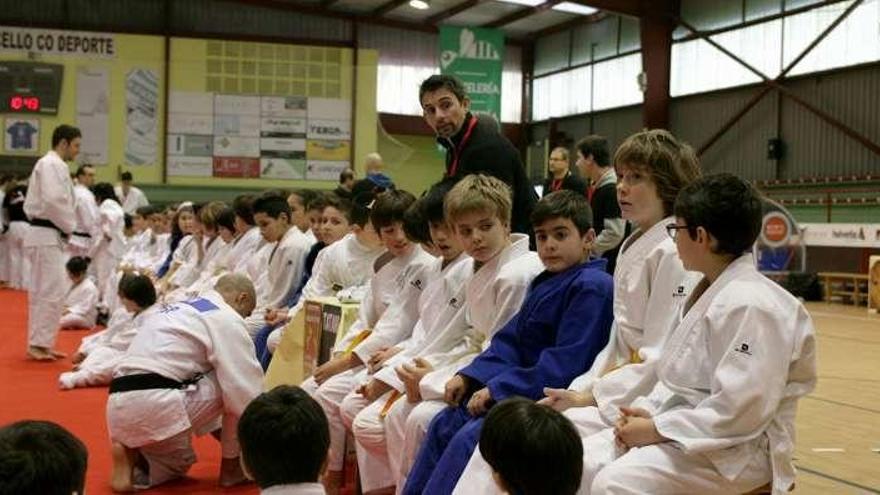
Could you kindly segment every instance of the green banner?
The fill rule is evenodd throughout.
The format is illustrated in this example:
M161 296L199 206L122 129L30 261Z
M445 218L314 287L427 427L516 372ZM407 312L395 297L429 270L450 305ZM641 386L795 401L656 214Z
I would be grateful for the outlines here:
M441 73L457 76L464 84L471 102L471 112L491 114L501 123L501 94L504 51L504 36L502 31L494 29L440 26L440 57Z

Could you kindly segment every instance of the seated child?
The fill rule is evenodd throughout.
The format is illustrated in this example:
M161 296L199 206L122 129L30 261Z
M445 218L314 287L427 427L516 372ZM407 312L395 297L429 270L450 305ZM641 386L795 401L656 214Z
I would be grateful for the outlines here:
M89 262L86 258L75 256L69 259L66 264L67 273L72 285L68 292L60 321L60 327L66 329L91 329L95 324L97 313L97 307L100 295L98 290L94 283L87 275Z
M522 495L575 495L581 482L583 449L581 441L573 424L564 416L550 408L522 398L511 398L503 401L491 409L487 416L480 435L479 450L491 467L494 480L503 493Z
M257 482L262 494L293 495L323 495L325 491L319 480L326 466L330 440L327 420L319 404L300 388L293 386L281 385L254 398L245 409L238 423L238 437L241 448L241 462L246 475Z
M98 386L110 384L115 367L128 348L136 333L143 312L154 305L157 297L151 280L145 275L124 274L120 281L118 293L120 302L124 308L116 311L107 329L97 334L84 338L77 353L71 358L74 366L72 371L62 373L59 377L59 387L64 390L79 387Z
M88 452L82 441L60 425L47 421L25 420L0 427L0 494L6 495L21 494L66 495L84 495L85 479L88 460Z
M565 189L548 195L539 201L531 215L540 257L546 270L534 279L519 313L494 335L488 348L446 383L446 399L450 406L441 412L433 421L404 488L406 494L450 494L476 447L486 412L497 402L513 396L521 396L534 400L542 398L544 387L564 386L589 368L598 353L606 345L612 320L613 282L605 270L606 259L590 260L591 244L595 237L592 227L592 214L585 197Z
M580 493L747 493L772 481L773 494L787 494L796 476L793 463L795 418L798 399L813 390L816 382L814 325L802 304L784 289L757 271L751 251L762 224L762 206L759 193L748 183L728 173L702 177L682 190L674 206L675 222L667 225L685 269L703 273L702 279L684 305L678 323L667 340L661 354L645 378L657 382L650 392L622 409L616 425L584 439L585 467Z

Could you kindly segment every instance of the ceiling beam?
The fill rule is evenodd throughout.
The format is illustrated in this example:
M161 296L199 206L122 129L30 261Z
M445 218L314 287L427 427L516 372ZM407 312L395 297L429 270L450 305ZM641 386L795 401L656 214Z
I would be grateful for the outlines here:
M650 9L652 2L649 0L575 0L571 3L576 3L582 5L592 7L613 13L634 17L642 17L646 10Z
M391 0L373 10L370 15L372 17L378 18L391 11L408 2L408 0Z
M557 4L561 3L564 0L548 0L541 4L534 7L528 7L518 10L500 18L485 24L481 27L492 28L498 28L515 22L525 18L548 10Z
M444 20L452 17L479 4L481 0L467 0L431 16L427 18L425 22L429 24L435 25Z
M328 8L339 1L340 0L322 0L321 3L321 7L326 8Z
M533 33L529 33L529 37L535 39L552 34L581 26L581 25L590 24L602 20L608 16L608 13L603 11L598 11L598 12L585 16L580 16L576 18L553 25Z

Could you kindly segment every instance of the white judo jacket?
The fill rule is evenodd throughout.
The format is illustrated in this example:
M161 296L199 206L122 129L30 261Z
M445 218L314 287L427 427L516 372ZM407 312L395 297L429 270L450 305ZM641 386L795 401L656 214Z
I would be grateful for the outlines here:
M37 218L50 221L63 232L67 234L72 233L76 226L75 199L72 183L68 166L54 150L44 155L35 165L28 182L28 189L23 208L25 213L30 220ZM54 229L45 227L31 226L27 231L24 241L24 247L45 246L61 246L61 235Z
M65 301L65 308L69 314L73 314L78 315L88 322L94 324L97 314L97 305L99 301L99 292L93 281L86 276L81 282L76 285L71 287L67 294Z
M543 271L544 267L537 254L529 250L528 236L521 234L511 234L511 244L494 258L479 268L472 276L466 287L465 315L468 326L464 340L454 349L448 353L447 359L434 366L435 369L423 377L420 383L420 394L426 400L436 399L442 401L446 383L460 369L466 366L489 345L494 334L512 318L520 309L531 281Z
M85 186L77 183L74 187L74 192L76 204L76 225L73 231L81 233L89 234L91 238L78 235L71 235L68 243L82 253L88 253L95 239L101 235L100 213L93 193Z
M111 199L107 199L102 202L99 208L100 224L100 231L98 236L93 239L92 254L92 258L96 258L100 256L107 256L115 260L119 260L125 254L126 246L126 241L124 233L125 224L124 219L125 212L117 202Z
M136 335L114 373L114 377L148 373L156 373L168 378L180 381L190 380L198 374L214 373L220 386L224 412L223 437L229 428L234 428L248 403L261 392L263 376L262 370L254 354L252 341L246 330L244 319L228 305L216 291L208 291L196 299L175 304L161 304L141 321ZM184 390L154 389L111 394L107 406L107 420L111 438L133 448L160 441L187 430L192 426L186 410Z
M814 328L810 317L801 303L784 289L758 272L751 255L747 254L737 259L700 295L703 281L686 304L681 322L670 336L656 366L659 383L650 395L665 398L652 416L658 433L677 443L686 453L704 454L724 477L732 480L738 476L754 456L764 454L769 456L773 472L773 493L779 495L786 493L796 477L793 462L796 408L798 399L813 390L817 379Z
M410 339L400 345L405 349L387 361L384 367L374 374L375 378L389 385L401 393L405 391L404 385L397 375L395 368L410 363L414 358L422 357L432 364L442 362L448 352L462 341L468 327L465 316L466 282L473 274L473 259L463 253L443 267L443 258L434 260L426 273L427 285L419 299L419 318L412 332Z

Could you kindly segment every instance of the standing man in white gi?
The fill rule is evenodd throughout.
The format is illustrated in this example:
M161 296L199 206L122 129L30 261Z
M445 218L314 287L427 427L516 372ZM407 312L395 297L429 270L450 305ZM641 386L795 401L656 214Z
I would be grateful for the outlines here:
M132 185L133 177L130 171L121 173L121 183L115 187L115 192L125 212L133 216L138 208L149 205L149 201L143 191Z
M41 361L51 361L66 355L54 349L59 321L64 304L65 290L68 285L64 264L64 243L76 227L75 197L67 161L74 160L80 150L81 132L77 127L61 125L54 130L52 137L53 149L37 162L30 176L27 195L24 204L24 211L31 223L24 241L25 252L31 263L31 274L28 309L28 357Z
M68 244L68 253L70 257L77 256L87 257L96 237L100 232L100 218L98 206L94 195L90 189L94 184L95 178L95 168L87 163L78 167L75 176L74 193L76 201L76 225Z

